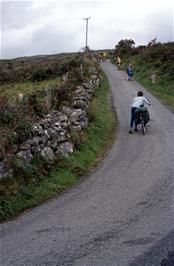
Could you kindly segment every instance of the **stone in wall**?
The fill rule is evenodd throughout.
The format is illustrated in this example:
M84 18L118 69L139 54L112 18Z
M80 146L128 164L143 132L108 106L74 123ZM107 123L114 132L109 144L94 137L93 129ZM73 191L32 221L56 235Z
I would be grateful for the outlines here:
M55 157L55 155L52 148L48 146L49 147L45 147L43 148L45 149L41 150L40 155L46 159L47 160L53 160Z
M30 163L33 157L31 153L30 149L26 150L23 150L17 153L17 157L22 158L26 163Z
M57 155L61 155L65 157L68 157L69 155L69 154L73 153L73 144L70 142L64 142L62 143L58 146L56 151L55 154Z

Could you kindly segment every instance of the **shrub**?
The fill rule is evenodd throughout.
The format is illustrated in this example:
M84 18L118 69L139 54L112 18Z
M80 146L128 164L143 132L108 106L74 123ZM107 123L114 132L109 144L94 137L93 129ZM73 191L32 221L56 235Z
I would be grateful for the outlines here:
M37 69L39 70L34 70L34 72L32 74L32 81L34 82L41 81L47 78L48 76L45 70L43 69Z
M12 122L13 116L13 112L12 107L11 109L8 105L6 108L2 108L0 111L0 123L3 124L9 124L10 122L11 120Z

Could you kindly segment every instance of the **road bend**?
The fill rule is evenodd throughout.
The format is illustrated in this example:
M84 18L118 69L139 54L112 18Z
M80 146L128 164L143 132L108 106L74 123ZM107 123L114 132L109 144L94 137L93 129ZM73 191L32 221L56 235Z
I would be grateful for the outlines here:
M125 81L125 73L117 70L111 63L105 62L101 66L109 79L111 94L111 101L116 111L119 124L118 130L115 134L115 142L105 158L98 168L76 185L60 196L29 211L24 212L21 216L13 220L1 224L1 266L7 266L95 266L159 266L161 259L167 256L168 252L174 250L174 197L173 174L174 170L173 159L174 127L173 113L135 81ZM145 136L138 132L128 135L128 128L131 102L138 90L143 90L145 96L153 103L149 108L151 119Z

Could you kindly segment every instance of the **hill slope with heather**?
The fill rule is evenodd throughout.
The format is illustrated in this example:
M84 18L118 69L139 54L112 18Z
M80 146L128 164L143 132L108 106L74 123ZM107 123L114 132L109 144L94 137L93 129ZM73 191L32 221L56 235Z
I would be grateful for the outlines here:
M155 41L157 40L153 40L146 46L142 46L134 47L135 43L133 40L121 40L116 47L114 54L114 60L118 54L121 56L123 63L123 69L126 70L127 64L130 63L132 64L134 71L134 76L136 80L137 80L148 89L164 103L171 107L172 110L174 110L174 100L173 102L174 92L174 42L162 43Z

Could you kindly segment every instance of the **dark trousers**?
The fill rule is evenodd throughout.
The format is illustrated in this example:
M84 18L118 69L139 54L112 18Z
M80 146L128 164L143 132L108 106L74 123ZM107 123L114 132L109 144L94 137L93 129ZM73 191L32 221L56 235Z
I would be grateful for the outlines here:
M130 127L132 128L135 121L135 112L137 109L137 107L132 107L131 110L131 114Z

